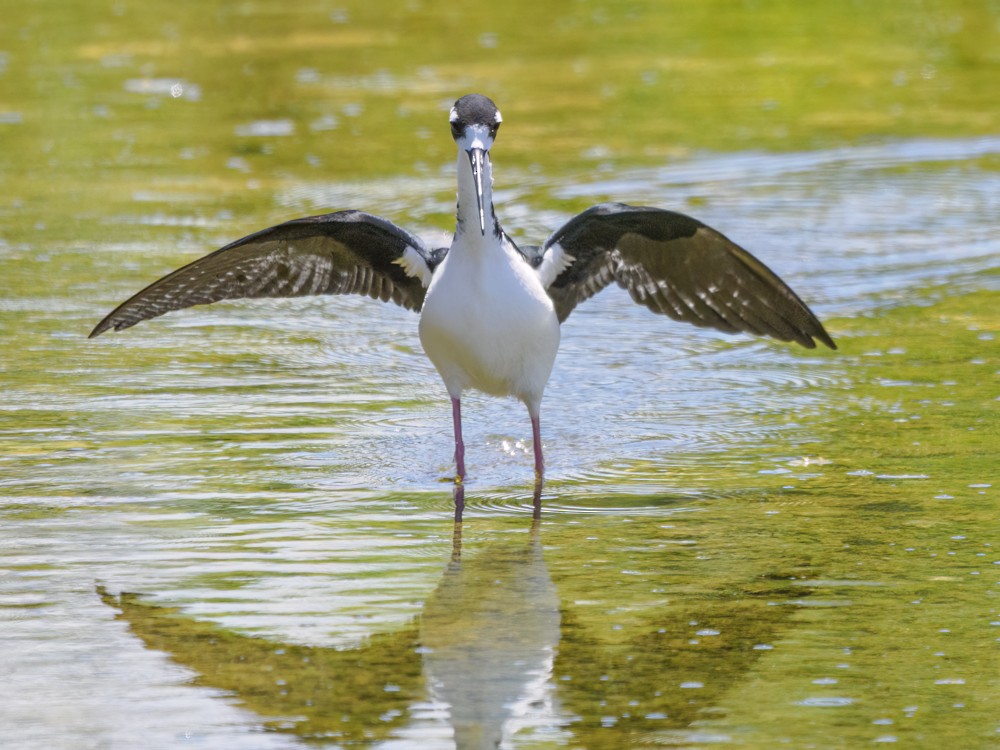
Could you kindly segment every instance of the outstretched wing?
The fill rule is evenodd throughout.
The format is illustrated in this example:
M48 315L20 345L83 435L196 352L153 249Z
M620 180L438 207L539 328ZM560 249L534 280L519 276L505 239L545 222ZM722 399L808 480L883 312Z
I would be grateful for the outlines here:
M306 296L328 294L362 294L418 311L421 307L433 267L440 261L440 251L430 251L419 239L386 220L358 211L344 211L297 219L255 233L234 242L159 279L117 307L92 330L91 338L111 328L120 330L171 311L227 299Z
M835 350L836 346L808 306L775 274L759 260L715 230L686 215L656 208L609 203L593 206L570 220L547 240L536 263L561 321L565 320L578 303L589 298L614 281L627 290L636 302L674 319L731 333L747 332L795 342L812 349L816 340Z

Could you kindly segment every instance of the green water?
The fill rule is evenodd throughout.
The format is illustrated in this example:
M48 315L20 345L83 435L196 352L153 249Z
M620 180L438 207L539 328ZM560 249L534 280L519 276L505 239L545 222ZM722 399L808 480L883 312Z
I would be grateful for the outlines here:
M38 3L8 4L0 30L0 683L0 743L6 748L273 748L367 746L384 748L861 747L1000 747L1000 347L1000 103L1000 3L989 2L829 3L754 2L512 3L462 8L440 3ZM775 268L821 316L840 349L820 352L693 329L655 317L610 290L573 312L542 411L548 473L541 520L533 525L530 427L519 403L468 398L466 521L452 525L450 416L445 391L420 350L413 314L358 298L232 303L180 313L89 342L85 334L118 302L167 271L241 235L291 217L354 206L420 231L452 227L454 146L444 125L451 102L470 90L492 95L505 115L494 155L499 216L514 238L535 243L577 211L608 198L685 210L727 233Z

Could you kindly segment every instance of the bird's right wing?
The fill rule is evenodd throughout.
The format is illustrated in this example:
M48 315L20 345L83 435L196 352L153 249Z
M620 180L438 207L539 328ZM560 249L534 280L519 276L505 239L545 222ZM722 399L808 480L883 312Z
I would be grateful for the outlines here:
M388 221L359 211L343 211L293 220L246 236L161 278L120 305L96 326L89 337L94 337L113 327L117 331L174 310L228 299L282 297L334 294L362 294L420 311L433 268L440 260L441 251L430 251L421 240Z

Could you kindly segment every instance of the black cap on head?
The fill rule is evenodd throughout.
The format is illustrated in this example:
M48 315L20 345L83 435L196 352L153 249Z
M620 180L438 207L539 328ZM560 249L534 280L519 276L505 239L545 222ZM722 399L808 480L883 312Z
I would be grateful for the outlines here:
M450 119L453 137L457 138L461 137L466 127L473 124L485 125L490 129L490 133L494 137L502 119L499 110L492 100L482 94L469 94L462 97L455 102L450 114Z

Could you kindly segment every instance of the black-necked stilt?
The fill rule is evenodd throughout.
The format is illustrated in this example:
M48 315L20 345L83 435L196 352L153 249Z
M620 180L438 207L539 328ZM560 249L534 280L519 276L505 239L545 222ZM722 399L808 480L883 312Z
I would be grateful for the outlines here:
M422 345L444 381L452 401L458 483L466 477L459 402L465 389L518 398L526 404L532 425L536 479L543 477L543 457L539 423L540 402L558 350L561 322L582 302L613 282L626 289L636 302L674 319L731 333L743 331L815 348L815 339L834 350L836 346L814 314L778 276L746 251L715 230L686 215L656 208L607 203L588 208L555 231L541 247L518 248L498 224L492 201L492 168L489 154L502 119L496 105L486 96L471 94L458 99L450 113L451 133L458 147L458 194L456 231L450 247L436 248L382 218L352 209L293 220L246 236L160 279L121 304L93 329L91 338L113 327L117 331L170 311L226 299L358 293L420 311L419 333Z

